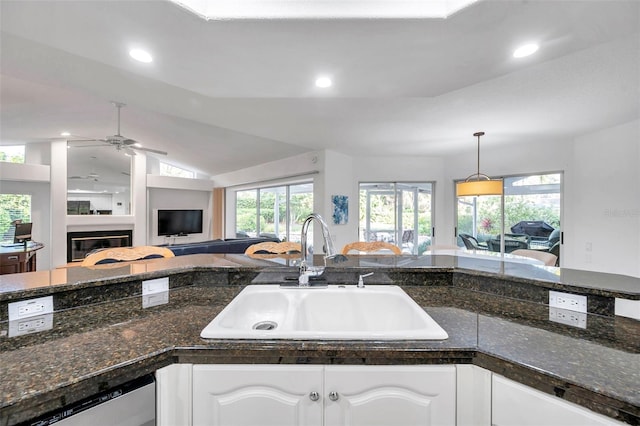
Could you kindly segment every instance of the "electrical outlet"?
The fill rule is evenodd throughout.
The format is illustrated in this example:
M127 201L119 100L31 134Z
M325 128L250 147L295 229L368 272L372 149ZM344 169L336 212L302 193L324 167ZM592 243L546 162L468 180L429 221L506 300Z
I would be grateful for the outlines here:
M587 296L559 292L553 291L549 291L549 306L564 309L585 313L587 312Z
M169 292L165 290L165 292L149 294L142 296L142 307L145 308L166 304L169 302Z
M9 322L8 337L14 337L39 332L53 328L53 313L43 315L30 317Z
M151 294L160 293L169 291L169 277L164 277L162 278L154 279L150 280L146 280L142 282L142 294L143 296Z
M38 315L48 314L53 312L53 296L46 296L40 298L25 300L8 304L8 311L9 321L13 321Z
M585 313L568 310L554 307L549 307L549 320L559 323L576 327L586 329L587 327L587 314Z

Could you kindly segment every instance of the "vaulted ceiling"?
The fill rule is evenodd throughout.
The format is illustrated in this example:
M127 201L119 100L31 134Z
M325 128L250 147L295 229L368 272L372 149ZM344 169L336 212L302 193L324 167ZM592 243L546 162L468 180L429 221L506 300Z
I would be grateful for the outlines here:
M471 149L474 131L485 130L484 145L525 144L541 140L567 141L576 136L638 118L640 114L640 1L482 0L444 19L284 19L204 20L167 1L22 1L0 1L0 141L4 144L57 138L65 130L77 135L103 138L116 133L116 116L110 101L124 102L121 133L152 148L168 151L167 161L214 175L313 150L330 149L352 155L402 155L441 156ZM519 60L512 57L513 49L527 41L537 41L541 49L533 55ZM147 65L129 58L129 48L138 45L151 51L155 60ZM324 90L313 85L319 74L331 75L334 84Z

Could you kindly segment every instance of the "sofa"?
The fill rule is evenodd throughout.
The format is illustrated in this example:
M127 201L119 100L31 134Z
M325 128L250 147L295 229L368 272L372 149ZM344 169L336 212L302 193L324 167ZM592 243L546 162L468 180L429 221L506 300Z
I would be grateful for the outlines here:
M189 243L168 245L162 245L168 248L177 256L204 253L244 253L247 248L254 244L264 242L279 242L279 238L263 237L251 237L249 238L220 239Z

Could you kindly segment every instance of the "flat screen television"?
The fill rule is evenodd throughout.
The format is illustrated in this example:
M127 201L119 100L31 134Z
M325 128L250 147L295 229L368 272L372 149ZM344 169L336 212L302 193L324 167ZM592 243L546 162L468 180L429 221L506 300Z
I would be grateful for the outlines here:
M17 223L15 226L14 243L22 243L31 240L32 235L32 223Z
M181 235L194 234L203 232L203 210L158 210L158 236Z

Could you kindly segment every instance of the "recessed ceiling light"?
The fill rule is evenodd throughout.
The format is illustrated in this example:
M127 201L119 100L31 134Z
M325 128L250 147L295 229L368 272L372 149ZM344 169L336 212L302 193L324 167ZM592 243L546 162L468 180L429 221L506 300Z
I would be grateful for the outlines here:
M317 87L322 88L327 88L331 86L332 84L332 80L328 77L320 77L316 79L315 84Z
M72 135L69 133L71 132L64 131L63 133L62 131L60 135L64 137Z
M139 143L137 142L135 143L133 143L132 146L135 147L139 148L143 146Z
M135 48L137 49L132 49L129 51L129 55L134 59L141 62L146 63L150 63L153 59L150 53L144 50Z
M520 58L528 56L536 52L539 48L538 44L532 43L528 44L526 44L516 49L513 53L513 57L516 58Z

